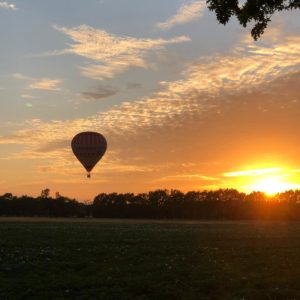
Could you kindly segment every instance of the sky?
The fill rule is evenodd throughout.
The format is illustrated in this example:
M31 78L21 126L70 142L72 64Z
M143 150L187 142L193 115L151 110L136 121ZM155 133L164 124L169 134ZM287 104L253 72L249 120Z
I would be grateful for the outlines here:
M225 26L219 24L213 12L209 12L204 1L162 0L100 0L4 1L0 0L0 34L1 38L0 57L0 193L39 195L43 188L81 200L88 200L103 192L145 192L156 189L178 189L183 191L226 188L234 188L246 192L261 190L270 193L300 187L300 54L300 24L298 11L276 13L264 35L256 43L251 37L250 28L242 28L234 18ZM73 155L70 145L72 138L81 131L94 131L102 133L107 138L108 146L106 154L94 169L91 179L87 179L84 169Z

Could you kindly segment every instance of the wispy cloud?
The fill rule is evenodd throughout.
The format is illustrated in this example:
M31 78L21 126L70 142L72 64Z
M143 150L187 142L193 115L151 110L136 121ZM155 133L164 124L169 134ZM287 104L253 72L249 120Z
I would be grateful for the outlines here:
M252 89L264 83L266 83L290 72L297 71L300 69L300 57L298 54L300 50L300 37L288 37L281 43L277 43L274 45L247 45L238 47L232 51L231 55L221 56L214 56L201 59L192 63L184 73L187 79L184 86L181 81L172 83L161 83L167 85L171 90L175 91L193 87L195 91L215 94L221 91L235 92L248 88Z
M267 168L263 169L247 170L227 172L223 174L223 176L228 177L233 177L250 176L254 176L266 174L275 173L282 171L282 168Z
M195 1L188 4L186 4L182 5L174 16L170 17L167 21L158 23L156 25L158 28L166 30L171 28L177 25L182 24L188 23L196 20L202 17L203 15L204 10L206 6L206 2L202 0L198 1Z
M37 98L35 96L27 94L23 94L22 93L21 98L26 99L32 99Z
M82 72L85 76L101 80L107 78L111 78L116 74L122 73L130 67L141 67L146 68L147 64L145 58L149 51L163 49L165 45L189 41L190 40L187 36L182 36L167 40L163 39L141 39L123 36L119 36L111 34L103 30L96 29L86 25L73 28L59 27L55 27L58 31L62 32L70 38L74 43L70 45L70 48L60 51L53 52L54 55L67 54L73 54L81 56L93 61L94 62L83 67L82 68Z
M42 78L43 79L39 79L29 85L29 89L33 89L44 90L58 91L61 90L60 85L62 81L60 79L56 79Z
M21 80L33 80L33 78L29 76L24 75L24 74L19 73L15 73L11 75L14 79Z
M219 178L205 175L201 174L193 174L187 173L189 174L184 174L172 175L161 178L159 181L193 181L197 180L202 181L215 181L219 180Z
M224 178L225 177L253 177L262 176L267 174L271 174L271 176L285 177L291 175L291 174L300 173L299 169L280 168L276 167L278 168L267 168L248 170L244 170L227 172L223 173Z
M1 8L11 10L17 10L17 8L15 4L9 3L5 1L0 1L0 10Z
M27 88L28 89L46 90L57 91L61 90L60 84L61 86L62 81L61 79L45 78L36 78L24 75L24 74L19 73L15 73L11 76L17 80L21 80L28 81L30 82ZM27 94L27 98L29 98L28 96ZM22 98L26 98L26 95L25 97Z

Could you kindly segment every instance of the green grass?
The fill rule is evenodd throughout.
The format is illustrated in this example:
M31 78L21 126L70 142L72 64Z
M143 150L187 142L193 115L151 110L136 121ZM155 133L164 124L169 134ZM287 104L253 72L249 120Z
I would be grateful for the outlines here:
M129 221L79 222L75 220L57 220L13 219L9 222L5 219L0 219L0 299L149 299L300 299L300 223L221 222L185 223L168 222L164 223Z

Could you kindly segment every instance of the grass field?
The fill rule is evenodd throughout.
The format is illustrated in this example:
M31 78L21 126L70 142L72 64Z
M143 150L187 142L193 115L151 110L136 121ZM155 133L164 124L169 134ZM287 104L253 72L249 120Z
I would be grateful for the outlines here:
M0 219L0 300L13 299L300 299L300 223L221 222L181 222L113 221L88 221L33 219Z

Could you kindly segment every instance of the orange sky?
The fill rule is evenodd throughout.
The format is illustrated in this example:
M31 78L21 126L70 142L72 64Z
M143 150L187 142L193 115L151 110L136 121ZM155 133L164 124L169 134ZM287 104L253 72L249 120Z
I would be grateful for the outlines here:
M87 25L88 21L81 20L76 26L53 25L59 22L44 22L52 33L47 33L54 41L51 49L33 50L32 62L27 66L25 60L17 65L12 65L1 87L2 97L2 115L0 141L0 193L28 194L36 195L47 186L53 192L83 200L91 199L100 192L144 192L158 188L179 189L184 191L223 188L234 188L248 192L260 188L270 193L290 188L298 188L300 183L300 114L300 36L294 33L300 28L294 13L276 18L259 42L254 42L249 35L249 29L245 30L234 24L224 28L216 23L213 16L200 5L193 5L194 16L187 16L179 1L177 7L164 7L166 15L158 22L154 13L148 21L154 33L127 27L121 32L122 22L128 26L129 16L124 16L117 33L109 33L107 24ZM90 181L86 178L84 169L74 157L70 147L71 138L79 132L87 130L98 131L106 136L108 143L107 153L94 170ZM34 66L50 61L41 74L33 74ZM209 24L215 35L215 39L198 28ZM15 98L15 104L10 109L8 101ZM217 35L224 34L216 46ZM228 44L232 34L235 38Z

